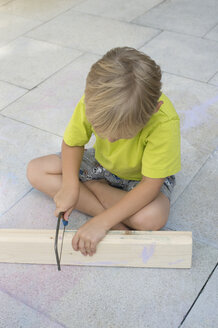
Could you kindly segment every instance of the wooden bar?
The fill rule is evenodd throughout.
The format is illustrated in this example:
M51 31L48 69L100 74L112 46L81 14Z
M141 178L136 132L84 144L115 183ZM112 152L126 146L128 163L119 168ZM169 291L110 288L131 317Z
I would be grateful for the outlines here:
M79 251L75 251L72 247L72 239L77 230L65 230L61 260L61 267L65 265L111 266L124 267L180 268L191 268L192 262L192 231L140 231L132 230L126 231L112 230L108 231L107 235L98 243L96 253L92 256L85 256ZM55 230L0 229L0 262L11 263L53 264L56 264L56 260L54 248L55 234ZM59 242L58 249L61 250L62 234L62 230L59 231Z

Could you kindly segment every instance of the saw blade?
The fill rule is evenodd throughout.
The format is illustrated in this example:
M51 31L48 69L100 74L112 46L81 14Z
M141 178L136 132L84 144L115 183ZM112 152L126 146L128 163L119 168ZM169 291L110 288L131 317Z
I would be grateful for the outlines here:
M63 242L65 231L65 225L63 231L62 236L62 240L61 249L60 256L60 260L61 262L61 258L62 252Z

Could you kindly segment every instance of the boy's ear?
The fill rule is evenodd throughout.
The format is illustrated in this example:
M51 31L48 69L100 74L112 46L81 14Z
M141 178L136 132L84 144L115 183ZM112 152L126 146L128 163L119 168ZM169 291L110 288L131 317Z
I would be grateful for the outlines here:
M163 101L159 101L155 110L155 112L157 112L163 103Z

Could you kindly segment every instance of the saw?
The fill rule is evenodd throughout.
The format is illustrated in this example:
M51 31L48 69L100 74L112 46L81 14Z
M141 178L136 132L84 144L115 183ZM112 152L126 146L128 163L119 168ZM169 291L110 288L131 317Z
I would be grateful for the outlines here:
M58 216L57 224L56 229L55 244L54 246L57 263L58 268L59 272L61 269L60 264L62 251L64 235L65 231L65 228L68 224L68 220L67 222L64 218L64 212L60 212ZM58 241L60 226L60 224L61 218L64 226L64 228L62 234L62 239L60 255L59 257L58 248Z

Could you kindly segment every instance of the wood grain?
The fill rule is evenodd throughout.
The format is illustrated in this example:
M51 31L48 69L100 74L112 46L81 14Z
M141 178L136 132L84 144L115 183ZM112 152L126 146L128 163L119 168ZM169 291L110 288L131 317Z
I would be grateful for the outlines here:
M132 230L126 231L112 230L108 231L107 235L98 243L96 253L92 256L85 256L79 251L75 251L72 247L72 239L77 230L65 230L61 260L61 266L66 265L110 266L127 267L142 267L165 268L191 268L192 260L192 231L138 231ZM55 230L35 230L13 229L0 229L0 262L13 263L50 264L56 264L56 259L54 250ZM61 249L62 233L60 229L58 249Z

